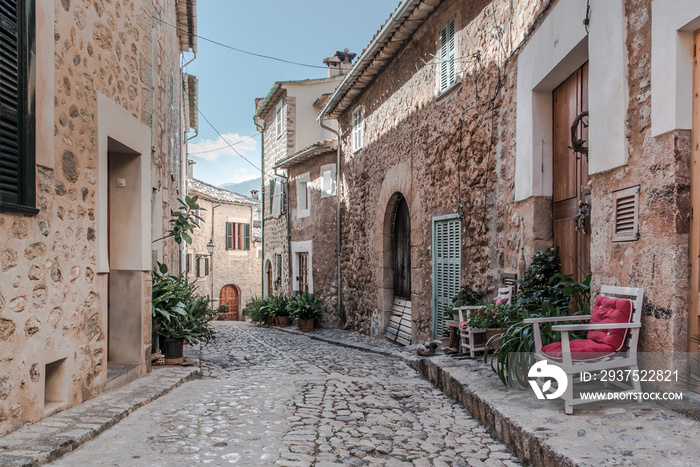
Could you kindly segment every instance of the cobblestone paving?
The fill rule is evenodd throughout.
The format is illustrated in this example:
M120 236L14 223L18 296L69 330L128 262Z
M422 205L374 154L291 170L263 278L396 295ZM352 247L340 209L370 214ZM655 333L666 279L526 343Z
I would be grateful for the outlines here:
M205 347L202 354L204 378L184 385L137 411L96 439L52 465L210 465L357 466L371 465L384 466L512 466L520 463L503 444L495 440L455 402L445 396L399 359L336 346L304 337L242 323L216 323L218 337L215 344Z

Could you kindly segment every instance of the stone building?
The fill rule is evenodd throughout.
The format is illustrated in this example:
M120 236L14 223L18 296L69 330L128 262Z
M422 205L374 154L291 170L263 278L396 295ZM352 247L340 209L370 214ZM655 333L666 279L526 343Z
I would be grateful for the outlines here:
M690 155L700 130L696 111L700 71L693 59L700 23L700 3L689 0L592 0L588 2L574 0L478 1L404 0L368 45L319 116L339 121L343 294L352 327L371 334L383 334L396 297L409 301L413 341L426 339L442 331L444 306L462 283L493 291L505 278L520 274L536 250L558 245L565 272L581 277L591 271L594 292L603 284L645 288L642 330L643 351L688 350L688 335L699 332L699 224L691 215L698 203L697 168Z
M264 99L256 99L255 121L262 134L263 200L263 235L264 239L263 296L282 294L288 295L306 290L317 295L322 300L326 311L335 308L337 303L337 221L336 174L337 152L334 135L335 122L327 130L318 124L316 117L329 96L350 68L355 55L346 49L324 60L328 68L327 78L277 82ZM326 320L333 315L326 313Z
M3 51L0 66L0 166L0 390L0 434L82 402L150 371L151 312L150 307L152 261L157 258L177 270L179 250L172 240L153 241L166 233L170 209L177 209L176 198L183 195L184 133L190 128L184 117L188 98L182 91L181 54L195 50L195 0L149 0L80 2L75 0L22 0L4 3L0 11L0 42Z
M262 272L261 268L262 246L260 201L255 192L253 197L247 197L221 189L190 177L188 181L188 191L191 196L198 195L198 203L201 209L198 215L203 219L192 233L193 243L187 247L186 258L186 266L187 276L190 281L196 281L198 293L210 297L214 308L227 303L231 312L219 316L220 319L243 320L241 311L247 300L260 294ZM208 247L211 241L214 245L213 252L209 254Z

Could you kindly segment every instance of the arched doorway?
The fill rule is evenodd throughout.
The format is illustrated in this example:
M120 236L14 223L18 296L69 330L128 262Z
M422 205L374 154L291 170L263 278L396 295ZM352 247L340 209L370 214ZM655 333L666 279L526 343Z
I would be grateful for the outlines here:
M238 289L235 285L230 284L223 287L222 288L219 295L219 304L220 306L225 304L229 306L229 313L220 313L218 317L225 320L238 320L240 303L240 295Z
M410 218L408 206L406 199L399 194L400 198L397 205L394 216L392 232L392 243L394 295L395 297L410 301L411 299L411 269L410 246Z

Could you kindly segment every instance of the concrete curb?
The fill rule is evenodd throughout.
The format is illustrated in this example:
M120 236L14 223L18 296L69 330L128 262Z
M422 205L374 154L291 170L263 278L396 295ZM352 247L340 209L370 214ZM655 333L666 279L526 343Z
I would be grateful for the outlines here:
M57 413L37 422L23 427L0 438L0 466L13 466L32 467L46 464L81 446L144 405L166 394L177 387L200 376L200 369L196 366L190 367L155 367L152 372L120 388L87 401L82 404Z

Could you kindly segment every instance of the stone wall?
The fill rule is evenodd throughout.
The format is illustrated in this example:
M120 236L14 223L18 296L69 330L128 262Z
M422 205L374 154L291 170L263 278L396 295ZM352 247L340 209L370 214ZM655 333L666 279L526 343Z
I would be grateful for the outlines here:
M107 319L108 275L98 270L97 262L99 231L95 221L100 173L108 168L99 166L97 154L98 92L126 111L137 121L153 127L154 164L152 169L154 188L166 213L177 193L176 183L170 179L170 161L162 156L169 151L169 97L151 93L151 85L160 89L170 68L174 71L176 83L179 78L179 46L174 28L157 26L153 31L151 15L159 15L171 24L175 23L174 2L164 0L113 2L108 1L42 0L38 8L37 36L48 33L54 40L51 48L37 51L54 66L54 80L37 100L47 104L37 109L37 121L47 118L54 122L53 135L38 127L36 141L45 141L53 155L37 154L36 185L38 214L34 217L0 212L0 363L3 369L0 379L0 434L97 395L106 381L107 359ZM137 274L143 294L141 318L143 354L147 353L150 340L150 274L143 270ZM164 242L164 258L171 261L177 251L171 242ZM142 355L141 370L145 373L151 360ZM162 232L167 220L157 219L159 226L154 232ZM40 74L39 81L49 75Z
M337 307L337 257L336 224L337 200L336 196L321 197L321 167L327 165L336 163L336 152L330 152L290 168L291 235L292 242L303 241L312 241L313 262L312 266L313 282L313 293L322 301L324 314L323 324L342 324L335 311ZM309 173L310 215L302 218L297 217L297 176Z
M386 281L385 259L376 254L389 233L382 224L392 191L401 192L409 201L411 225L414 341L430 338L432 303L432 217L463 211L461 283L493 293L504 272L521 272L535 251L552 245L552 202L549 196L536 196L514 202L518 54L543 20L535 21L539 12L548 7L547 17L560 2L532 1L524 2L487 1L471 2L445 2L430 16L388 66L339 119L343 157L342 177L343 293L352 327L367 333L381 333L386 302L381 293ZM594 293L601 284L645 287L642 349L649 350L673 349L684 350L687 344L688 244L690 135L688 131L675 131L653 139L650 133L650 44L651 0L625 0L628 100L627 119L628 163L623 167L592 175L592 221L591 261ZM612 191L640 184L640 241L612 244ZM457 70L462 82L436 97L436 52L439 29L454 15L457 19ZM358 105L364 107L365 148L352 153L352 114Z
M213 301L212 305L215 309L219 304L219 293L224 286L230 284L236 286L239 292L239 319L243 319L242 310L247 300L255 296L259 297L261 293L261 262L262 245L260 241L255 241L253 234L253 205L220 204L201 197L197 200L203 210L199 215L205 220L199 223L201 227L193 232L193 243L188 249L190 268L188 274L189 280L196 280L198 294L210 296ZM251 225L250 250L226 250L226 222L247 223ZM202 269L200 277L196 277L195 261L198 254L208 255L206 246L212 237L212 212L215 219L213 233L215 249L211 259L209 274L205 276Z

